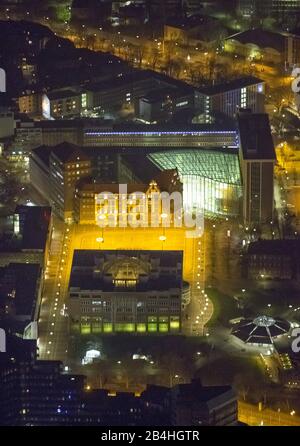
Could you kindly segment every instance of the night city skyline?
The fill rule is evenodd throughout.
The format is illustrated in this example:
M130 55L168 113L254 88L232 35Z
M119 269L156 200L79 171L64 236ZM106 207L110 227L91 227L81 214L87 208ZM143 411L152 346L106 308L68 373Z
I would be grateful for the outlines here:
M139 439L200 441L203 426L300 426L300 0L84 0L0 0L0 426L97 426L101 441L137 441L137 432L144 432Z

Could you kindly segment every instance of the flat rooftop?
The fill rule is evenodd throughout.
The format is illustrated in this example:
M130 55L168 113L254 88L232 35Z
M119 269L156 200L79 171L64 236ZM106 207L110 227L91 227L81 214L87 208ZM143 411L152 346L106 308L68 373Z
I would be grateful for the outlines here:
M246 76L248 77L237 78L239 79L234 79L230 81L214 85L201 88L199 88L200 93L204 94L208 96L212 96L230 91L248 87L250 86L264 83L264 81L258 78L251 76Z
M37 286L40 275L40 264L11 263L7 266L0 268L0 295L6 300L11 301L15 309L16 316L20 316L25 315L33 318L36 306L37 290Z
M38 250L45 251L51 217L51 208L46 206L25 206L21 205L17 207L15 213L19 215L20 232L22 236L22 250Z
M255 114L245 112L247 113L241 113L238 117L238 122L240 142L240 146L245 160L257 159L276 160L276 155L268 115L259 113Z
M137 292L148 291L161 291L168 290L172 288L182 288L183 251L111 250L74 250L69 287L71 293L76 292L76 288L83 290L92 290L122 292L126 291L131 292L132 288L116 286L114 280L127 280L122 277L128 277L128 280L137 280L133 290ZM124 268L130 272L124 273Z

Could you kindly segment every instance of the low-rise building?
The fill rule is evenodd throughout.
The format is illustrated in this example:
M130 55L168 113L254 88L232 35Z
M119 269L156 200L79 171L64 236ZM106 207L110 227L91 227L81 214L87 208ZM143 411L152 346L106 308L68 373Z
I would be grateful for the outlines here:
M266 63L292 67L300 62L300 36L295 33L279 32L275 32L258 28L260 29L251 29L237 33L225 39L225 50L236 55Z
M300 270L300 240L284 239L286 240L261 240L250 244L247 253L247 269L249 277L255 279L271 279L292 280L296 280L299 278Z
M48 119L52 118L57 119L80 117L82 107L81 98L81 94L71 90L61 90L59 91L53 91L49 93L43 95L42 104L43 112L43 116Z
M136 109L135 114L137 118L144 122L149 123L165 122L171 120L175 115L183 110L193 112L197 109L198 103L198 95L193 88L188 88L181 89L165 88L156 90L139 98L136 102Z

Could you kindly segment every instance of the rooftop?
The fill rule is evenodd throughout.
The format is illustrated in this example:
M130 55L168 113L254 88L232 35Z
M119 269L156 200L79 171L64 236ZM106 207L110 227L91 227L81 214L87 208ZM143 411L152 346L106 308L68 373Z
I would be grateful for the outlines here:
M229 39L238 40L241 44L246 44L250 43L262 48L272 48L276 50L280 53L284 51L285 47L285 37L283 34L269 31L258 28L254 29L250 29L243 32L237 33L227 38Z
M211 86L204 87L199 89L200 93L210 96L211 96L223 93L230 91L248 87L253 85L262 84L264 81L258 78L251 76L246 76L248 77L243 77L219 84L218 84Z
M276 156L270 126L268 114L255 114L245 112L247 113L240 113L238 117L238 121L240 142L240 146L245 160L257 159L276 160Z
M44 206L25 206L21 205L17 207L15 213L19 215L20 232L22 236L22 250L38 250L45 251L51 217L51 208Z
M285 255L290 257L291 256L296 255L300 257L300 239L280 239L276 240L261 240L254 242L250 243L248 249L248 255L277 255L281 256Z
M63 163L67 163L80 160L81 161L90 161L90 159L85 153L83 150L81 150L79 146L66 142L64 142L52 148L51 153Z
M58 91L54 91L46 94L50 100L55 100L64 99L70 97L74 97L79 96L79 93L76 92L72 90L62 90Z
M5 299L5 304L11 303L14 308L16 316L28 316L32 319L35 311L37 294L37 285L40 275L40 264L10 263L8 266L0 268L0 296Z
M142 97L143 100L149 103L154 103L158 101L164 100L166 96L170 96L172 98L177 98L190 94L193 90L190 88L183 88L177 89L170 87L167 87L163 88L154 90L143 96Z
M132 288L116 285L116 281L124 282L128 281L135 282L134 289L137 292L160 290L168 290L172 288L182 288L182 275L183 255L183 251L146 251L124 250L74 250L71 274L69 285L71 293L77 291L74 289L92 290L130 292ZM172 271L168 270L169 267Z

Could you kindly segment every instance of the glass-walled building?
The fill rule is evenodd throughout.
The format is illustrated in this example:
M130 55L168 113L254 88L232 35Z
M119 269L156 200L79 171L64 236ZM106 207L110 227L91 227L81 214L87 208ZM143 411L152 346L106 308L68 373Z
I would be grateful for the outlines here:
M240 203L242 195L242 187L238 155L236 151L228 151L220 149L210 150L212 149L185 149L159 152L148 155L151 161L162 170L172 169L177 167L180 178L183 184L183 201L185 209L201 209L207 214L213 214L223 216L231 216L238 215L240 211Z

